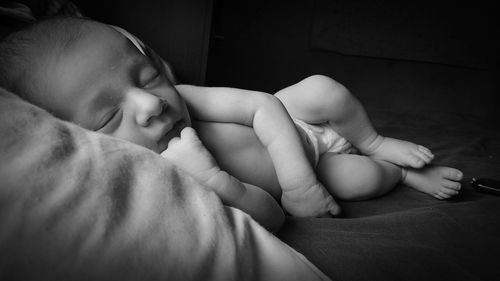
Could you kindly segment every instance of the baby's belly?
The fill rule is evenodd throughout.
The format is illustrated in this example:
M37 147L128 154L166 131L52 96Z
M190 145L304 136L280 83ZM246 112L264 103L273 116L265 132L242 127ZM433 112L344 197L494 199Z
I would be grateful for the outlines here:
M232 123L216 123L195 121L193 125L203 143L215 158L220 167L241 181L255 185L264 189L270 193L275 198L279 199L281 195L281 191L271 159L266 149L258 139L253 130L253 128Z

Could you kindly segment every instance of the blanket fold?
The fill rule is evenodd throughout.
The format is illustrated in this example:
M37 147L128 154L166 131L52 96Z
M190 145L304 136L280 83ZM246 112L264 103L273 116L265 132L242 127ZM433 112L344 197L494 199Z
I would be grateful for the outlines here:
M48 113L0 89L0 250L0 280L251 280L328 280L321 272L301 255L273 236L243 212L222 205L217 196L155 153L139 146L86 130L55 118Z

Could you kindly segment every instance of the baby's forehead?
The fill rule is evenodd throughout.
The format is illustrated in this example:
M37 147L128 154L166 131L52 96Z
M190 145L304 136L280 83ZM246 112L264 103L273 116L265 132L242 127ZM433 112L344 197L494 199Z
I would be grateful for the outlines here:
M45 55L41 54L40 59L34 68L33 82L50 90L57 88L64 88L63 93L71 89L80 89L82 94L84 89L91 88L100 84L94 82L107 82L118 81L112 77L123 76L142 65L147 59L126 37L112 28L103 25L99 25L94 28L86 30L76 37L68 44L59 48L47 49Z
M98 24L95 28L88 30L76 41L76 45L81 44L88 44L106 46L104 47L110 48L116 51L127 51L132 53L136 53L136 48L130 41L130 40L121 33L109 26L102 24Z
M97 28L88 31L81 35L78 39L73 41L70 45L66 46L59 57L58 61L64 63L64 60L70 60L75 57L80 57L84 60L94 60L98 63L108 61L128 61L128 64L137 64L147 59L133 43L125 36L111 27L104 25L102 25ZM122 63L110 66L114 68L124 66ZM101 62L99 59L95 60L95 58L100 58ZM79 65L75 65L75 67L80 67Z
M131 47L128 39L114 29L104 24L93 22L84 28L76 26L71 27L67 27L66 32L54 32L38 39L38 43L32 45L30 56L35 64L62 63L79 53L84 53L89 49L95 52L90 55L99 56L107 56L115 54L127 53L132 56L135 52Z

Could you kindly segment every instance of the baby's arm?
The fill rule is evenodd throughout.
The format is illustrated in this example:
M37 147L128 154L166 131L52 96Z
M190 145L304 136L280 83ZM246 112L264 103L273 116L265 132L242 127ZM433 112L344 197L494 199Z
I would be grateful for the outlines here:
M300 140L299 136L291 119L281 102L272 95L260 92L231 88L217 88L199 87L187 85L176 85L177 89L181 95L185 99L194 118L204 121L226 123L236 123L252 127L259 139L269 152L275 168L279 183L283 190L282 203L287 211L296 216L320 216L329 213L338 214L338 207L322 185L318 181L314 172L308 161Z
M282 227L285 217L283 211L274 198L264 190L256 186L247 183L243 183L224 171L220 171L217 175L205 182L206 185L214 189L221 199L226 205L235 207L249 214L254 219L270 231L275 233Z
M252 185L241 182L224 171L220 169L215 160L202 144L195 132L192 128L188 127L182 130L180 138L174 138L169 142L168 149L161 153L161 155L183 170L191 175L197 180L213 190L221 199L225 205L233 206L249 214L267 229L274 232L278 231L281 227L284 221L284 213L274 198L264 190Z

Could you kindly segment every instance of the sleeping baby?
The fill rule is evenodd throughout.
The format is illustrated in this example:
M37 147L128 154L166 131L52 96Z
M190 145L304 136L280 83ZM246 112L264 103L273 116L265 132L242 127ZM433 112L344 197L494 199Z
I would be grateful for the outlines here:
M380 135L373 127L362 105L346 88L331 78L321 75L311 76L272 95L263 92L221 87L203 87L173 83L172 72L154 52L124 30L88 19L78 18L55 18L41 21L6 38L0 45L0 86L4 87L61 119L75 123L87 129L117 137L148 148L160 154L214 191L226 205L234 206L246 212L270 230L277 230L283 222L284 214L278 201L286 212L295 216L314 216L339 215L340 208L333 198L345 200L362 200L382 195L401 183L443 200L459 193L462 173L454 168L429 165L434 156L429 149L417 144Z

